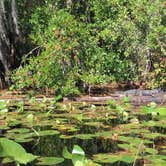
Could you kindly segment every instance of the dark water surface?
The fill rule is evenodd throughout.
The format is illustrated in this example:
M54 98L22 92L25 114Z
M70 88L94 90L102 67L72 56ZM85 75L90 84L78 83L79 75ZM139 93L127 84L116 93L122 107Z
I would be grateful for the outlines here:
M151 103L151 105L137 108L133 107L125 101L120 103L113 102L111 101L106 104L99 103L71 102L57 104L45 101L38 103L34 102L28 103L24 103L23 110L19 112L22 106L15 103L10 104L10 108L8 113L1 115L0 122L1 135L17 142L23 146L26 150L28 152L41 157L63 157L62 152L65 145L71 153L74 145L79 145L85 151L86 157L101 165L116 165L120 166L131 165L143 165L146 163L154 165L161 165L166 164L166 121L165 117L166 107L162 106L158 107ZM62 166L72 166L71 160L65 160L64 162L57 165ZM29 165L39 165L37 160Z

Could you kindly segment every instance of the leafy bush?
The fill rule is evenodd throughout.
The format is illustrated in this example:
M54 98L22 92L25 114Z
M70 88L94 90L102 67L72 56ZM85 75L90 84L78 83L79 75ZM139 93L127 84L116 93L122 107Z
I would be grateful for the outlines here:
M54 3L51 1L44 1L38 4L32 14L30 22L32 26L32 29L30 37L35 45L39 45L41 49L37 56L30 57L27 64L13 74L13 80L17 88L38 88L43 89L52 88L56 91L66 95L78 94L81 85L90 85L113 81L140 80L147 80L149 83L149 87L157 87L165 84L165 63L160 59L164 57L165 50L164 45L165 20L164 22L164 4L163 0L156 0L152 3L146 0L133 0L129 2L120 0L104 1L94 0L96 1L70 1L58 1ZM153 85L150 83L153 79Z

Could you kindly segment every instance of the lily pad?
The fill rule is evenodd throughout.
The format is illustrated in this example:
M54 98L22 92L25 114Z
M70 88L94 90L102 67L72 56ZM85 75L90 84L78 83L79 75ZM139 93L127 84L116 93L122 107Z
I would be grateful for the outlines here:
M146 156L145 158L147 161L147 165L148 163L154 166L162 166L166 165L166 156L162 155L154 155L156 156L152 155L148 155L150 156Z
M60 135L60 138L63 139L71 139L75 136L73 135Z
M95 136L95 134L79 134L75 135L75 138L78 138L84 140L93 139Z
M164 116L166 116L166 108L162 107L158 108L156 108L156 112L160 113L159 114L159 115Z
M127 151L129 151L133 153L136 153L138 149L131 144L118 144L118 147Z
M19 133L21 134L14 133L10 132L12 133L7 133L4 135L8 138L13 139L19 142L29 142L33 140L33 138L38 137L46 136L55 135L59 134L59 131L55 130L45 130L41 131L36 131L28 133Z
M145 151L150 154L157 154L158 152L156 149L152 148L145 148Z
M139 145L142 140L139 138L127 136L119 136L118 139L119 140L123 142L130 143L131 143L137 146L138 145Z
M150 139L154 139L159 137L163 137L166 138L166 135L159 133L145 133L144 136L145 138Z
M16 128L14 129L8 130L8 133L26 133L30 132L30 129L24 128Z
M103 139L111 139L113 135L113 132L111 131L102 131L104 132L98 132L94 134L96 135L94 136L99 137Z
M14 139L14 140L19 143L24 143L31 142L35 139L31 138L18 138Z
M134 153L133 155L131 154L123 154L119 156L121 157L120 160L121 161L122 161L126 163L133 163L135 159Z
M64 162L64 158L56 157L42 157L38 158L39 163L38 161L37 165L51 166L52 165L59 164L63 162Z
M133 163L135 159L135 156L130 153L118 153L116 154L107 153L103 154L98 154L93 156L94 161L101 163L112 163L110 164L117 162L122 161L126 163Z
M45 136L56 135L60 133L59 131L55 130L45 130L43 131L37 131L37 135L35 136Z
M71 132L75 132L79 130L80 129L76 127L76 126L68 124L62 124L58 125L59 124L55 125L51 128L56 129L60 131Z
M96 162L103 163L114 163L118 161L119 161L120 157L119 159L118 155L114 155L110 153L106 154L108 153L104 154L105 153L101 154L103 153L99 154L97 154L93 156L93 160Z
M22 140L23 139L27 139L35 137L37 135L33 132L27 133L16 133L10 132L12 133L8 132L10 133L6 133L5 136L6 137L10 139L15 139L15 140L17 139L20 140L18 139Z
M103 125L101 122L100 122L87 122L84 124L88 126L99 127Z

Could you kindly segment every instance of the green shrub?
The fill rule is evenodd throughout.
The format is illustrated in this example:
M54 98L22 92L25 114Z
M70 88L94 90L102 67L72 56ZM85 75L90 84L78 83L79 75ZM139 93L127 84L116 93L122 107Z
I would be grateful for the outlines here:
M26 65L14 72L13 81L17 88L38 88L43 89L52 88L56 91L66 95L78 94L80 89L79 86L84 84L90 86L90 85L113 81L142 80L153 81L153 85L149 84L149 87L157 87L165 84L165 64L161 60L165 53L164 42L165 23L164 18L164 0L156 0L152 3L147 0L133 0L129 2L124 0L102 1L96 0L94 1L74 1L70 4L67 4L66 1L57 1L55 4L50 1L44 1L36 6L32 13L30 21L32 30L30 37L32 42L36 45L40 46L41 48L37 56L31 56Z

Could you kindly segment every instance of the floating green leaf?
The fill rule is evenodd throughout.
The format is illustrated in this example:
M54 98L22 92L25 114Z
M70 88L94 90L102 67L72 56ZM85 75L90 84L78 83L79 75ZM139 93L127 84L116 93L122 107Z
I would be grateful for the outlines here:
M8 130L8 133L26 133L30 132L30 129L26 128L16 128L14 129Z
M121 156L120 161L122 161L126 163L133 163L135 159L135 158L134 154L124 154L120 155L120 158Z
M150 154L157 154L159 152L155 149L151 148L145 148L145 151Z
M64 158L56 157L42 157L38 158L39 163L38 161L37 165L49 166L62 163L64 160Z
M95 138L95 134L78 134L74 136L76 137L75 138L83 139L84 140L93 139L94 136Z
M114 155L109 153L107 154L103 154L105 153L101 154L103 153L99 154L97 154L93 156L93 160L100 163L114 163L118 161L119 161L120 157L119 159L118 155Z
M97 154L93 156L94 161L101 163L114 163L120 161L122 161L126 163L133 163L135 159L135 156L130 153L119 153L115 154L107 153L103 154L105 153L101 154L103 153L99 154Z
M150 156L146 156L145 159L148 161L146 162L154 166L162 166L166 165L166 156L164 155L148 155Z
M159 114L159 115L164 116L166 116L166 108L162 107L158 108L156 108L156 112L160 113Z
M137 152L137 148L135 147L131 144L118 144L118 148L119 147L127 151L129 151L135 153Z
M63 139L71 139L75 136L71 135L62 135L64 134L60 135L60 138Z
M55 130L46 130L42 131L37 131L36 133L37 135L35 136L43 136L56 135L60 133L59 131Z

